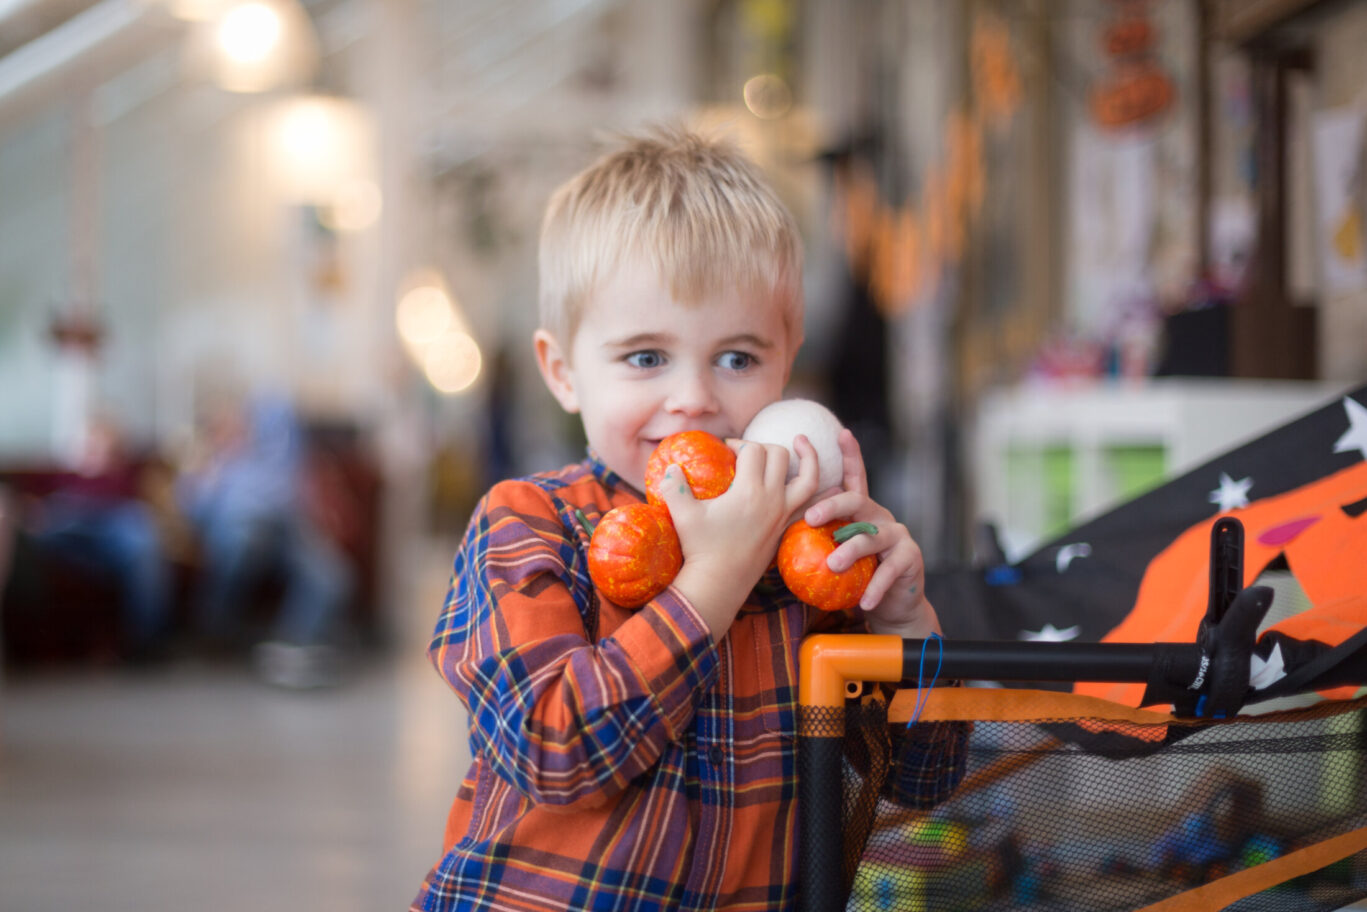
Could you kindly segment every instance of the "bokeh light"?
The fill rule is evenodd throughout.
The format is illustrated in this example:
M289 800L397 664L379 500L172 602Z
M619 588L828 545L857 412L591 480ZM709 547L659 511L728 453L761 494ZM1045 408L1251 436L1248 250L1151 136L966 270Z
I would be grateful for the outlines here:
M433 284L423 284L412 288L401 297L396 308L396 326L401 339L411 352L418 353L427 345L440 337L452 327L455 321L454 309L449 297L443 289Z
M226 6L229 0L166 0L165 7L172 16L183 21L198 22L205 22L215 19Z
M188 66L228 91L243 93L272 91L309 84L316 70L319 51L317 34L310 16L297 0L228 0L228 2L191 4L177 14L200 21L185 49Z
M477 343L467 332L455 331L446 333L426 347L423 362L424 373L433 387L444 394L455 394L469 388L478 378L482 364L482 356Z
M247 2L234 7L224 13L218 24L217 37L219 46L230 59L238 63L254 63L264 60L279 44L282 31L281 17L273 8L262 2Z
M382 193L372 180L352 180L340 186L331 201L320 209L319 216L324 225L335 231L359 231L373 224L378 218L382 208Z
M347 98L321 96L295 96L280 102L271 113L268 144L272 172L286 198L303 204L337 208L337 220L355 220L369 213L371 220L378 215L379 193L371 178L375 171L375 129L369 110Z
M747 108L757 117L764 119L777 119L788 113L793 105L793 97L790 87L782 78L774 74L767 73L754 76L745 83L742 93Z

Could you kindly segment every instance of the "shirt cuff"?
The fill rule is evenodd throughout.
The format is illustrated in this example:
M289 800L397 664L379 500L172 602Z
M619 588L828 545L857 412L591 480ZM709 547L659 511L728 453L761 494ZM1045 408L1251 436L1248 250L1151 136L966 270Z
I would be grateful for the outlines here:
M617 644L631 663L654 698L671 739L678 740L689 725L701 694L712 686L718 674L719 660L717 649L708 627L687 599L671 585L607 638Z

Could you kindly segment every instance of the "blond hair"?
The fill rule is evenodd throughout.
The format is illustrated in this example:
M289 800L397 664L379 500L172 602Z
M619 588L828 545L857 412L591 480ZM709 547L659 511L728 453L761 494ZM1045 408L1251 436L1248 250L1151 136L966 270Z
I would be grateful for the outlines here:
M568 351L588 297L629 258L654 270L678 302L694 303L719 288L740 286L783 303L790 345L795 349L802 337L802 247L796 222L751 162L730 143L676 127L659 127L627 138L623 144L559 187L549 200L540 235L540 322Z

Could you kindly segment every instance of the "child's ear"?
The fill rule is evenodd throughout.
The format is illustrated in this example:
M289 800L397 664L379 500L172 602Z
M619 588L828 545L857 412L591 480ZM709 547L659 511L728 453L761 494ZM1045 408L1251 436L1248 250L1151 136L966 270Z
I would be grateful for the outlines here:
M579 410L579 403L568 358L556 338L544 329L539 329L534 332L533 341L537 363L544 381L552 394L567 412L576 414Z
M786 388L791 377L792 370L796 360L797 355L801 345L804 340L800 331L798 331L795 338L789 343L787 355L787 360L783 380L783 386Z

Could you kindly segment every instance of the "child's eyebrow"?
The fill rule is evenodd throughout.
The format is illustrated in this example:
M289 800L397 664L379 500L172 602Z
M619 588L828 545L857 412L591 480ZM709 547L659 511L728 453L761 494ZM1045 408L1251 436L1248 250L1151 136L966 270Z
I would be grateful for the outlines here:
M645 332L618 339L609 339L603 343L603 348L622 349L636 348L644 346L660 345L670 341L670 337L666 334L654 332Z
M651 332L643 332L619 339L609 339L602 344L605 349L631 349L643 347L667 345L675 338L667 333ZM752 333L740 333L720 339L716 344L717 348L748 345L757 348L767 350L775 347L775 343L768 338Z
M775 347L775 343L770 339L751 333L742 333L722 339L718 344L719 347L726 347L738 345L747 345L763 349L771 349Z

